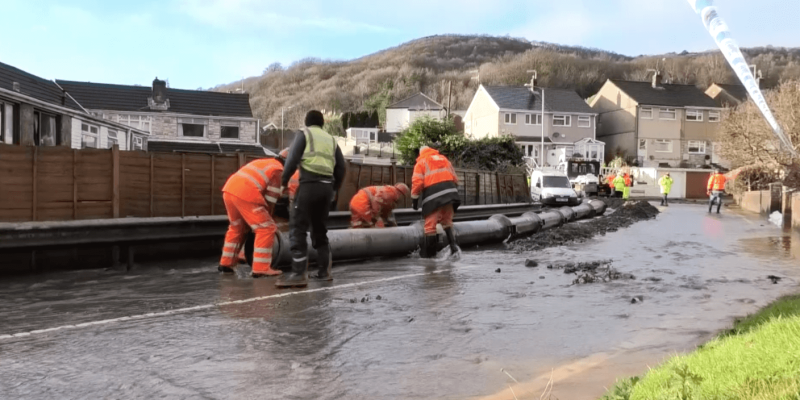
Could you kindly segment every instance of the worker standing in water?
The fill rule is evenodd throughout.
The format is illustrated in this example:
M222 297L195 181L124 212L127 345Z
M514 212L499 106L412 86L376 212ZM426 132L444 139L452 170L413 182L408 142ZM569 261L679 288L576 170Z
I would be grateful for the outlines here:
M409 194L409 187L403 183L399 183L393 186L372 186L361 189L351 200L350 204L351 218L351 228L366 228L392 226L398 226L392 215L392 212L398 200L403 197Z
M714 203L717 202L717 214L719 214L722 203L722 196L724 193L726 181L725 176L721 174L719 170L715 169L709 179L707 186L707 193L709 196L709 205L708 212L711 214Z
M661 201L661 206L669 206L668 201L668 195L674 182L670 175L670 173L666 173L664 176L659 179L658 183L660 187L663 197Z
M299 169L299 183L290 212L290 236L292 259L291 273L283 276L276 282L276 286L281 288L292 287L306 287L308 282L308 254L307 235L310 228L312 245L317 251L317 262L319 266L318 279L332 281L332 257L327 236L327 221L334 195L343 182L345 174L345 160L335 138L322 129L324 125L324 117L320 111L312 110L306 114L303 135L297 135L290 148L281 179L282 187L287 186L292 176Z
M413 209L417 210L422 206L422 213L425 218L423 243L421 245L420 257L429 258L436 256L437 238L437 223L441 223L449 242L450 248L453 255L458 252L457 242L453 231L453 215L460 204L457 185L458 179L449 160L434 149L424 145L419 152L413 174L411 196Z
M272 217L275 205L282 194L281 181L284 160L280 156L275 159L261 159L250 162L230 177L223 188L223 198L229 221L229 225L218 270L225 273L233 273L238 264L239 255L251 229L255 234L252 270L252 277L257 278L282 274L279 270L272 269L272 253L275 234L277 227Z

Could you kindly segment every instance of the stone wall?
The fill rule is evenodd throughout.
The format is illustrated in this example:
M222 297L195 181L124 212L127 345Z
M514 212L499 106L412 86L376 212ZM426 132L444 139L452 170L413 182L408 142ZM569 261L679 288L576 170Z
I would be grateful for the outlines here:
M792 214L791 220L792 222L792 227L800 232L800 192L795 192L792 196L792 209L795 210Z

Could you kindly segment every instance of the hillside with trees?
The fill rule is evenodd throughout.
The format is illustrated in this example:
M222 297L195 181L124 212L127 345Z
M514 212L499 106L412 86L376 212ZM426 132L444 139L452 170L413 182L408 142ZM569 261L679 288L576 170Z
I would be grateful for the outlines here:
M287 67L276 63L267 67L262 75L216 87L211 90L230 91L243 87L251 96L251 104L256 117L280 125L282 107L295 106L285 112L286 127L296 127L301 123L305 110L315 108L337 113L352 111L378 112L380 123L385 122L385 106L420 91L448 107L448 86L452 86L451 105L452 110L463 110L467 108L480 82L486 85L521 85L531 80L527 70L536 69L539 75L539 84L546 87L573 89L585 98L595 94L607 79L647 80L648 69L659 68L664 74L666 83L692 84L704 87L714 82L736 83L735 76L722 55L716 51L631 57L596 49L565 46L508 37L444 35L422 38L351 61L337 61L309 58L298 61ZM800 50L768 47L743 49L748 61L762 70L764 88L776 87L783 81L800 78Z

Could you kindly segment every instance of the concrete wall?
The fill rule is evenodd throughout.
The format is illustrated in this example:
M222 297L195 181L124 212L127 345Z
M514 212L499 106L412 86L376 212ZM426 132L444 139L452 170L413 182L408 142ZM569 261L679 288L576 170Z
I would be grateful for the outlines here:
M609 161L615 157L618 150L629 156L635 155L637 150L636 145L635 134L632 132L623 133L597 138L606 144L605 149L605 155L606 161Z
M407 109L386 109L386 131L393 133L401 132L405 126L406 121L408 121L409 117Z
M482 86L476 93L464 118L465 128L465 135L475 138L492 137L498 135L498 128L500 121L499 109Z
M796 230L800 231L800 192L797 192L792 195L792 206L793 211L791 219L791 226Z

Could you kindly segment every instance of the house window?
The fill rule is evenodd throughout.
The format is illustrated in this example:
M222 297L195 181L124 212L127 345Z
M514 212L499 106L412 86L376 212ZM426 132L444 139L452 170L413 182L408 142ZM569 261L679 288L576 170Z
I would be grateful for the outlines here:
M98 137L99 129L97 126L89 125L85 123L81 123L81 141L82 143L81 148L98 148Z
M709 111L709 115L708 118L709 122L711 122L715 123L720 122L720 112L718 111Z
M647 107L642 107L640 110L640 117L643 119L652 119L653 117L653 108Z
M220 137L226 139L239 139L239 135L240 127L239 123L235 121L221 121L221 132Z
M706 142L704 141L688 141L688 153L691 154L706 154Z
M4 104L0 102L0 143L9 143L6 133L6 108Z
M542 115L540 114L526 114L525 123L527 125L541 125L542 121Z
M686 119L687 121L691 121L702 122L703 120L703 114L702 110L691 109L687 109L686 112Z
M147 132L151 132L151 117L142 115L120 115L117 117L117 121L123 124L133 128Z
M56 123L55 116L36 111L34 114L34 140L36 145L41 146L56 146L56 142L57 138L56 133Z
M144 149L144 140L141 136L138 136L134 137L132 142L133 144L133 150L138 150L143 151Z
M656 139L658 140L653 140L654 150L657 152L663 152L667 153L672 152L672 140Z
M647 139L639 139L639 147L638 145L639 150L644 151L648 150L647 149Z
M178 118L179 136L186 137L199 137L201 138L206 137L206 130L208 121L203 119L182 118Z
M672 108L663 108L659 110L659 119L664 120L675 120L676 118L676 109Z
M567 126L567 127L571 126L571 116L567 115L554 115L553 118L553 125L556 126Z
M114 145L115 145L119 146L119 142L118 131L109 129L107 133L107 147L112 149Z
M578 119L577 125L578 127L587 128L591 127L591 118L588 116L579 116Z
M514 113L505 113L504 120L506 125L515 125L516 123L516 114Z

